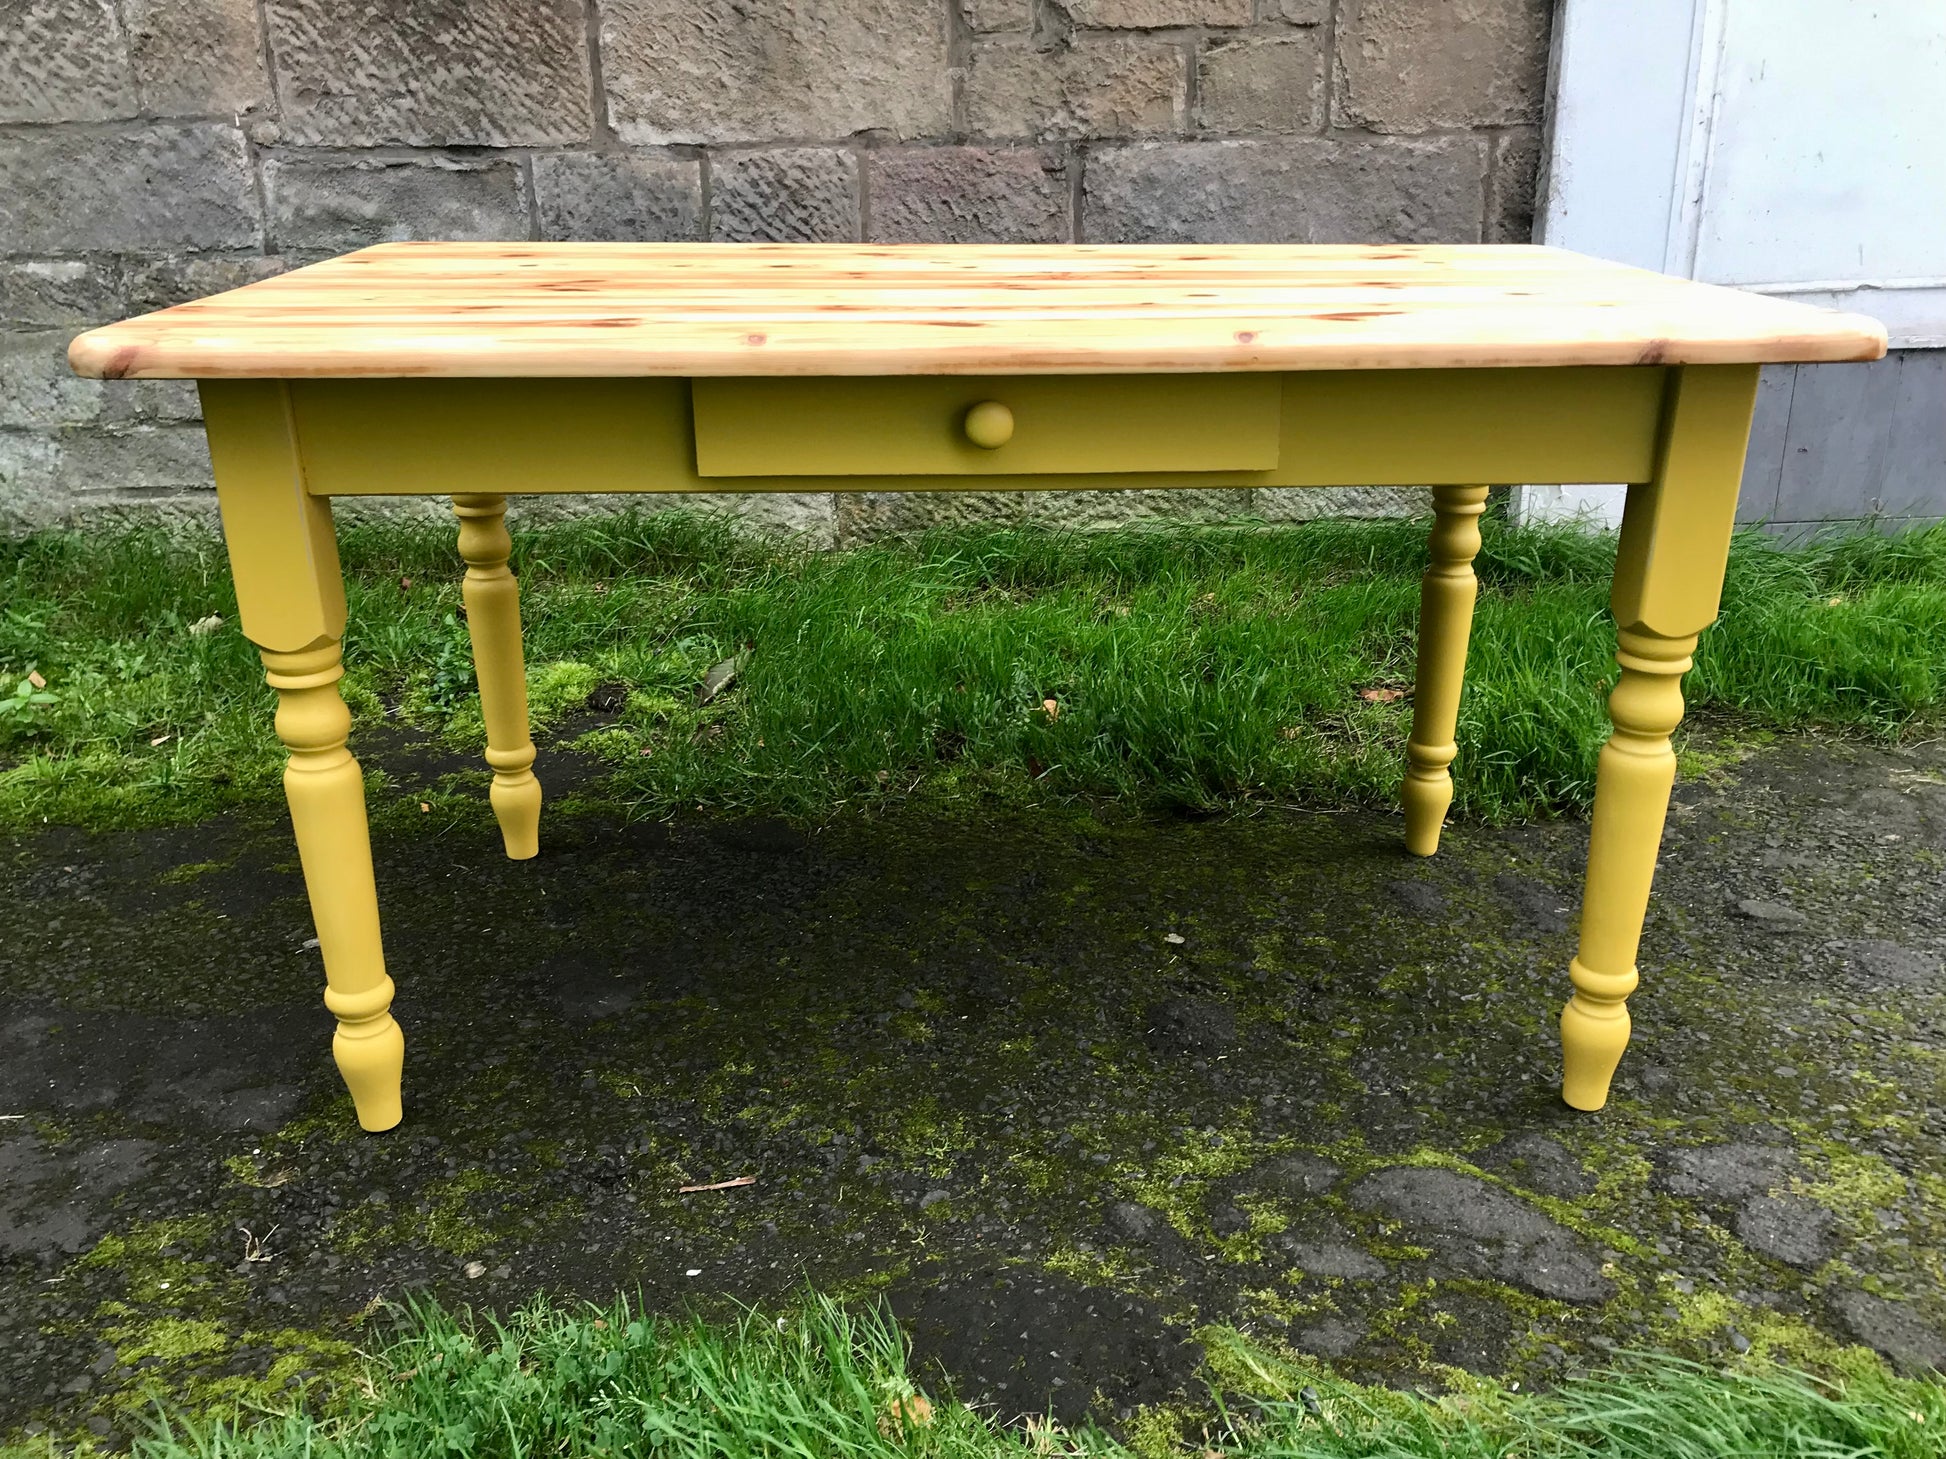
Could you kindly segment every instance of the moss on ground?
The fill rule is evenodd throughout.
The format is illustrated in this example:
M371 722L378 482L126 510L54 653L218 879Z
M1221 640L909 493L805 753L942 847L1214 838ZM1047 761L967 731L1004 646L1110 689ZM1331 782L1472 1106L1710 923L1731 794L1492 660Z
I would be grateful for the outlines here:
M1831 866L1782 867L1837 940L1907 919L1929 871L1908 840L1882 843L1886 812L1812 812L1760 786L1709 788L1674 820L1632 1059L1612 1107L1594 1120L1564 1118L1551 1102L1552 1030L1570 928L1545 922L1576 853L1572 823L1454 830L1436 863L1404 863L1380 817L1142 818L1110 805L1071 815L856 816L810 834L773 821L626 826L610 812L550 813L546 864L504 864L483 811L442 824L403 775L393 793L412 810L376 830L412 1085L407 1126L383 1140L359 1136L329 1068L298 891L273 821L69 844L33 864L85 868L34 894L59 936L12 924L60 1006L37 1038L119 1037L126 1060L185 1007L241 1048L267 1006L304 1011L236 1084L305 1080L273 1131L219 1136L187 1105L143 1123L95 1111L37 1111L33 1135L60 1153L134 1137L167 1144L170 1166L109 1214L108 1235L66 1273L60 1379L110 1356L97 1393L35 1410L70 1424L107 1413L125 1434L150 1384L208 1403L339 1381L387 1302L422 1289L502 1309L539 1288L598 1296L639 1286L655 1304L722 1311L808 1273L827 1291L905 1301L937 1282L1047 1282L1045 1350L1080 1341L1058 1325L1068 1304L1127 1299L1143 1323L1174 1337L1227 1328L1261 1352L1363 1381L1463 1390L1472 1382L1547 1384L1620 1344L1720 1361L1747 1350L1835 1373L1871 1364L1822 1304L1852 1289L1903 1301L1938 1281L1946 1183L1928 1172L1940 1136L1913 1081L1941 1027L1933 994L1838 983L1796 943L1722 919L1717 868L1860 827ZM1439 1168L1519 1199L1600 1256L1613 1295L1582 1305L1449 1270L1426 1233L1353 1207L1345 1193L1372 1171ZM1750 1248L1722 1204L1670 1193L1663 1172L1674 1151L1753 1138L1792 1151L1796 1170L1779 1185L1833 1212L1833 1254L1801 1271ZM1286 1260L1279 1242L1315 1218L1386 1269L1382 1278L1319 1277ZM1235 1184L1268 1161L1301 1153L1336 1165L1333 1188L1300 1205ZM1521 1134L1544 1134L1586 1174L1577 1195L1539 1188L1494 1153ZM1133 1435L1192 1434L1207 1410L1166 1397L1130 1421ZM1153 1209L1167 1237L1134 1238L1106 1220L1118 1201ZM277 1223L277 1259L245 1271L240 1224L260 1236ZM1303 1345L1333 1322L1354 1336L1329 1362ZM128 1108L180 1081L175 1065L130 1086ZM1853 772L1822 762L1777 777L1824 787ZM158 1223L137 1219L159 1192L191 1212ZM1891 762L1859 761L1859 795L1876 794ZM750 1174L757 1185L706 1194L679 1188ZM1747 989L1762 988L1766 1020L1738 1011ZM1877 1239L1889 1211L1908 1245ZM238 950L268 952L239 977ZM1774 748L1736 768L1757 777Z
M102 1445L105 1436L79 1421L85 1417L104 1427L111 1447L122 1437L144 1431L159 1412L202 1415L254 1410L271 1411L310 1396L322 1402L358 1383L360 1355L349 1337L375 1314L371 1310L317 1327L256 1325L245 1318L249 1282L212 1266L206 1252L228 1241L213 1217L144 1222L105 1236L75 1262L62 1280L85 1284L100 1296L85 1320L71 1324L76 1344L101 1353L93 1366L97 1376L67 1432L45 1431L46 1438L61 1437L84 1453Z

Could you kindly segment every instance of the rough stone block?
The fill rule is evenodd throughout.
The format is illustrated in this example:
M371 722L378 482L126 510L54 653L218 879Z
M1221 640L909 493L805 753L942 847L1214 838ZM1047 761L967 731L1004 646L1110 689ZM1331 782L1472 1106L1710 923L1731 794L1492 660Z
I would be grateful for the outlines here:
M795 5L747 5L728 0L605 0L600 8L603 69L608 112L617 134L631 143L758 141L779 137L840 137L882 130L902 139L944 134L952 126L945 9L931 0L807 0Z
M1323 73L1319 41L1311 32L1297 32L1287 36L1241 38L1213 43L1198 56L1198 96L1195 124L1202 131L1236 133L1284 133L1316 130L1321 124Z
M524 527L629 512L683 511L723 516L743 531L793 539L816 550L837 546L833 500L831 493L758 492L734 495L672 493L655 495L561 494L510 497L509 521ZM336 509L348 518L362 507L365 520L397 520L408 514L413 504L406 498L367 498L343 500ZM451 520L443 502L434 502L430 520Z
M1070 237L1068 178L1062 159L1055 152L1028 148L946 147L868 152L871 206L870 237L874 242L1033 243L1063 241Z
M695 160L658 153L629 155L595 154L542 155L534 159L534 184L543 238L552 240L623 241L686 241L701 237L702 211L701 164Z
M1412 517L1431 513L1431 497L1428 489L1411 487L1278 487L1256 489L1252 504L1253 514L1270 522L1295 522L1331 517L1358 518Z
M0 428L37 432L64 431L80 426L118 422L196 419L200 414L193 381L106 382L76 376L66 363L66 348L75 331L61 331L0 334ZM51 490L52 472L42 472L41 487Z
M1069 45L1043 51L1025 39L1001 38L976 40L965 84L971 130L987 137L1029 137L1041 140L1166 135L1179 129L1186 98L1186 67L1180 46L1142 37L1084 37Z
M1329 0L1264 0L1263 19L1297 25L1322 25L1329 17Z
M690 508L726 512L742 529L798 539L805 546L822 549L837 546L835 501L832 494L767 492L724 497L703 496L685 499Z
M616 496L611 492L563 492L557 496L509 496L507 520L521 527L538 527L550 521L572 521L627 512L689 512L724 517L739 529L772 537L791 537L814 549L837 547L831 492L743 492L734 496L684 492L661 492L652 496ZM409 498L366 496L342 500L337 509L348 520L353 512L362 512L365 521L396 521L412 513ZM442 499L428 515L428 521L452 521Z
M1538 123L1543 103L1551 8L1548 0L1345 0L1337 26L1336 124L1387 132L1420 132L1441 128Z
M75 495L108 494L121 499L166 496L189 492L213 492L213 476L204 432L196 426L152 426L128 430L77 435L67 443L61 474L62 488Z
M52 436L35 432L0 430L0 532L12 535L47 526L59 519L63 505L52 488L61 457L60 443Z
M113 432L86 430L59 435L0 430L0 531L24 531L134 506L149 520L158 505L197 496L213 504L213 483L204 433L194 425L158 425Z
M0 336L0 424L39 428L94 424L106 427L200 421L201 413L196 383L190 380L130 380L106 381L77 377L66 363L66 348L75 331L62 331L47 335ZM32 341L45 346L44 351L33 351L19 342Z
M1253 0L1069 0L1065 7L1073 25L1089 28L1163 28L1187 26L1242 26L1252 23Z
M710 237L716 241L741 242L757 241L830 242L855 241L858 235L858 161L850 152L823 148L782 148L712 157Z
M837 521L839 545L850 546L891 537L911 535L942 526L1017 526L1024 518L1028 493L1013 491L939 491L844 493L837 496Z
M526 239L530 228L517 163L503 158L272 158L263 169L272 231L281 248L341 251L380 242L432 238L452 240Z
M121 272L125 314L149 312L248 285L285 271L293 262L277 256L226 258L189 255L124 260Z
M977 32L1025 31L1031 28L1032 16L1030 0L962 0L961 10L969 25Z
M113 382L106 382L107 398L105 402L104 419L111 422L199 422L202 416L196 382L189 380L155 379Z
M848 546L889 536L910 535L937 527L982 525L997 526L1037 524L1079 529L1108 528L1141 521L1205 522L1235 520L1251 515L1251 488L1203 489L1064 491L953 490L844 494L838 497L839 544Z
M1523 128L1512 130L1496 140L1493 153L1486 224L1486 241L1493 243L1528 243L1533 242L1536 204L1536 191L1540 161L1540 143L1538 130Z
M231 126L196 124L147 126L109 132L44 131L0 137L0 237L11 252L57 254L84 251L163 252L181 249L260 248L262 232L242 136Z
M133 116L138 110L124 35L113 0L8 0L0 5L0 122L97 121Z
M1207 522L1241 519L1253 515L1252 488L1191 488L1072 491L1046 491L1025 493L1024 521L1080 529L1112 527L1140 521Z
M1472 242L1480 237L1485 144L1480 138L1456 136L1433 139L1296 138L1284 140L1151 143L1104 149L1091 156L1085 180L1084 236L1092 241L1321 243L1342 242Z
M82 259L50 259L0 263L0 328L13 329L108 322L125 312L119 270Z
M143 107L153 114L227 116L266 105L270 99L254 0L123 0L131 56Z
M195 382L186 380L105 381L77 376L67 364L66 350L75 330L0 334L0 426L39 430L92 424L115 425L194 421L202 419Z
M586 141L593 130L584 0L475 0L409 4L346 4L336 0L266 0L271 45L282 79L285 140L304 145L534 145Z
M0 333L0 427L40 429L91 423L102 412L103 381L78 377L67 367L66 350L72 330Z

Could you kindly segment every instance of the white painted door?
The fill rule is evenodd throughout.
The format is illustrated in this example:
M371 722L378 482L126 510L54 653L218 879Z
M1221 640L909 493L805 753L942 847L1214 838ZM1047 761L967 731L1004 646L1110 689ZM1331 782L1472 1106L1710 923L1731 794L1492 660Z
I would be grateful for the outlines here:
M1887 325L1893 349L1946 347L1946 0L1564 0L1557 15L1550 93L1548 146L1537 216L1538 241L1666 272L1875 315ZM1615 487L1523 487L1523 518L1589 516L1607 526L1619 522L1621 495Z

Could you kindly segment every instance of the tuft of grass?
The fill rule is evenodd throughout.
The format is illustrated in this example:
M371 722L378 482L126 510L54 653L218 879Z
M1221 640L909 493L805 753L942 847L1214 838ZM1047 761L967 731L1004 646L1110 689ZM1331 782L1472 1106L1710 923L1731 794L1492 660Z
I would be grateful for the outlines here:
M1411 685L1425 525L1409 521L1131 528L1101 533L960 529L828 555L740 536L720 519L664 512L579 521L516 533L534 714L608 763L602 798L654 816L685 805L817 819L845 806L899 798L1049 800L1091 796L1205 809L1293 799L1378 802L1396 793L1411 703L1370 701L1358 691ZM0 544L0 700L11 702L31 665L47 687L0 720L0 824L173 822L274 795L282 761L255 653L241 637L220 546L210 538L140 528L105 534L54 532ZM1748 533L1733 546L1721 623L1705 635L1685 691L1699 719L1736 730L1828 726L1885 738L1937 720L1946 696L1946 528L1787 547ZM1568 529L1487 524L1455 771L1458 807L1488 819L1580 808L1590 800L1615 647L1605 605L1614 541ZM470 748L481 741L451 535L435 527L377 523L340 534L351 608L345 688L359 731L389 719ZM593 688L623 696L621 712L594 729L576 718ZM732 689L705 702L699 687L710 667L733 657L741 669Z
M473 1459L522 1459L531 1455L729 1459L831 1456L1086 1454L1108 1452L1108 1443L1090 1431L1045 1445L1049 1429L1009 1433L961 1405L924 1399L908 1375L903 1337L881 1311L851 1314L827 1297L809 1297L790 1315L773 1318L752 1312L727 1325L652 1317L626 1303L570 1311L538 1300L508 1318L479 1321L429 1305L412 1308L410 1332L371 1363L365 1382L330 1418L295 1410L256 1418L197 1422L161 1416L154 1433L133 1444L140 1459L390 1459L461 1453Z
M1820 1377L1754 1357L1733 1368L1713 1368L1659 1353L1628 1354L1615 1367L1571 1375L1551 1390L1520 1393L1468 1374L1455 1374L1455 1390L1437 1397L1352 1383L1321 1368L1295 1367L1263 1353L1234 1331L1206 1334L1214 1367L1247 1373L1258 1399L1224 1404L1244 1416L1227 1418L1214 1451L1246 1459L1607 1459L1935 1459L1946 1451L1946 1387L1936 1378L1899 1378L1861 1349L1842 1373Z
M1934 1380L1896 1378L1866 1357L1844 1376L1822 1379L1764 1363L1718 1371L1668 1358L1638 1357L1608 1371L1571 1377L1549 1393L1516 1394L1471 1377L1442 1397L1367 1387L1264 1354L1236 1332L1206 1332L1213 1367L1256 1396L1216 1395L1213 1409L1174 1404L1130 1424L1131 1448L1095 1427L1066 1428L1044 1419L1005 1423L951 1398L924 1395L909 1370L905 1338L880 1307L853 1311L810 1294L782 1317L749 1313L728 1324L654 1318L627 1303L570 1309L538 1300L505 1319L482 1319L423 1304L412 1309L403 1336L368 1362L364 1380L325 1408L195 1419L164 1413L132 1447L137 1459L422 1459L426 1456L705 1459L872 1459L922 1455L951 1459L1010 1459L1065 1455L1120 1459L1169 1451L1250 1459L1591 1459L1926 1459L1946 1451L1946 1388Z

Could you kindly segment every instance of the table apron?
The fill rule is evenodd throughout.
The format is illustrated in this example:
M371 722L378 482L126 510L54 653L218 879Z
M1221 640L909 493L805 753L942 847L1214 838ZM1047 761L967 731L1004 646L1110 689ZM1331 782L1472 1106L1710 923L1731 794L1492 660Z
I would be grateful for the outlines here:
M313 496L619 492L732 493L962 489L977 479L982 490L1013 490L1638 482L1653 470L1669 370L1644 366L1293 372L1280 376L1277 461L1268 470L1128 471L1114 465L1091 471L1084 456L1063 473L1003 473L949 467L930 474L707 476L698 471L691 381L671 378L297 379L274 383L286 388L307 490ZM833 376L823 382L835 402L868 403L878 378ZM1111 401L1118 377L1090 377ZM244 382L204 382L205 393L235 389ZM1147 397L1152 398L1155 376L1138 376Z

